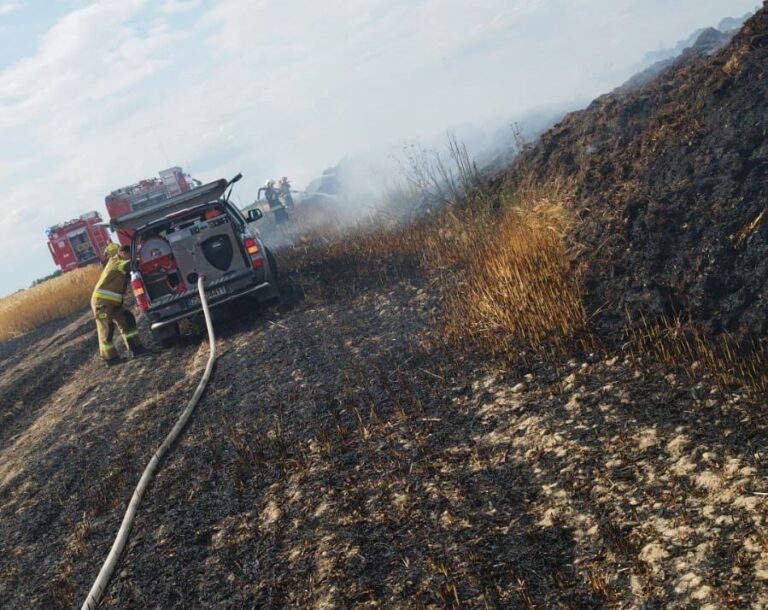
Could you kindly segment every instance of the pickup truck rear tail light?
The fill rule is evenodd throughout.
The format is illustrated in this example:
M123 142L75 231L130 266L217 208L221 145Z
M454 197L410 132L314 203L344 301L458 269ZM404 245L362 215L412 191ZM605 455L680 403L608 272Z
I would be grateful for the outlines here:
M132 288L137 305L141 310L145 311L148 309L149 305L148 299L143 282L138 275L133 275L131 283Z
M265 262L258 243L253 238L248 237L243 240L243 244L251 260L252 268L261 268Z
M249 255L253 255L259 253L259 247L255 240L251 238L245 238L243 243Z

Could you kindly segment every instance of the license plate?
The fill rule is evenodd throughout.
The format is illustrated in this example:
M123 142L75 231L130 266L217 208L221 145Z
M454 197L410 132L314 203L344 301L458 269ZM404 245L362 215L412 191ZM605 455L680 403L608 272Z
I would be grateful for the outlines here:
M223 296L227 294L227 289L224 285L213 289L206 290L206 297L209 302L219 297ZM190 298L189 302L190 306L195 306L200 305L201 302L199 294Z

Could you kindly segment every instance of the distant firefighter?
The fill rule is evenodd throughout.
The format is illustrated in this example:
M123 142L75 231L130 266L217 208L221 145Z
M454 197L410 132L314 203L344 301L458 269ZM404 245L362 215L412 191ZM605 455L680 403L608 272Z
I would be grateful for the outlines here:
M280 192L276 186L276 183L274 179L269 179L266 182L264 187L260 188L257 194L257 199L260 199L262 191L263 191L271 212L274 214L276 224L280 224L289 220L288 212L280 197Z
M113 341L116 324L119 329L127 350L136 357L145 351L139 339L135 318L131 312L123 307L124 294L128 284L128 274L130 263L130 246L119 247L115 244L109 244L105 249L105 254L109 257L92 294L91 305L95 319L99 344L99 353L109 367L118 361L118 353Z
M278 184L278 190L283 203L289 209L294 209L294 202L292 196L291 186L288 177L283 176L280 180Z

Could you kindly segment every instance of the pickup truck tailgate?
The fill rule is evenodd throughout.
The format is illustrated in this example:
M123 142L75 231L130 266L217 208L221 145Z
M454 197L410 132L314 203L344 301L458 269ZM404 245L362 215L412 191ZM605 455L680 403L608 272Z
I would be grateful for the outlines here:
M194 274L205 276L207 284L236 270L250 268L250 264L245 259L231 221L223 214L210 220L200 220L166 235L166 239L170 245L181 276L188 285L194 284Z

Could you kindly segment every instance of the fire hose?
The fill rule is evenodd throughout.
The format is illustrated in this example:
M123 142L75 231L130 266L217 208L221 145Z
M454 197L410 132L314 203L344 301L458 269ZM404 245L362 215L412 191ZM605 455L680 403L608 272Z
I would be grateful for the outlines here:
M146 490L154 476L164 456L182 431L192 414L208 383L216 357L215 338L209 309L203 283L203 277L199 276L197 285L204 314L209 339L210 353L203 376L199 383L195 392L176 423L161 445L156 451L145 469L135 489L112 547L85 601L80 610L95 610L99 604L117 564L128 538L139 506Z

